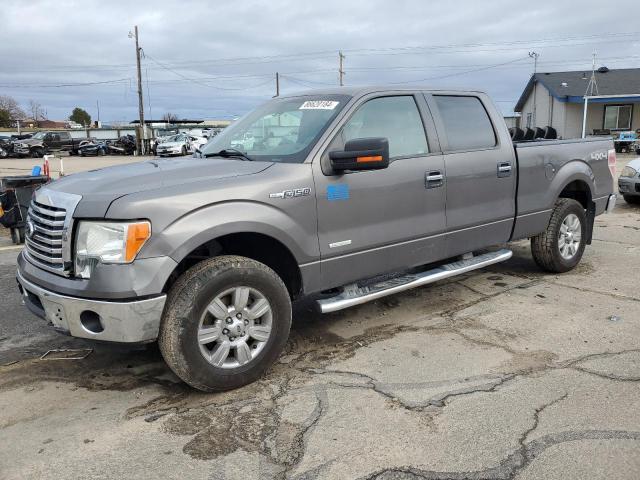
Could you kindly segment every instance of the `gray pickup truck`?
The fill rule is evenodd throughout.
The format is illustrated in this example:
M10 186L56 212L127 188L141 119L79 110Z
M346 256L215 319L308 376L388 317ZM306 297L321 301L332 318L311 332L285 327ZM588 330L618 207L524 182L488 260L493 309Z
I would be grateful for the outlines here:
M19 156L30 156L34 158L39 158L51 152L66 151L72 154L78 154L79 147L86 143L90 143L91 139L88 138L76 139L71 136L69 132L63 131L41 131L36 133L28 139L20 140L14 142L13 152Z
M25 249L19 256L17 278L26 306L60 331L76 337L117 342L158 342L166 362L179 377L198 390L215 391L238 387L258 379L283 350L289 334L292 300L313 294L321 312L332 312L509 259L512 251L496 246L530 237L534 260L544 271L564 272L576 267L591 239L595 216L612 209L617 198L612 194L615 154L611 140L545 140L513 144L499 111L483 92L370 88L341 88L275 98L234 123L190 159L146 161L71 175L38 189L30 208Z

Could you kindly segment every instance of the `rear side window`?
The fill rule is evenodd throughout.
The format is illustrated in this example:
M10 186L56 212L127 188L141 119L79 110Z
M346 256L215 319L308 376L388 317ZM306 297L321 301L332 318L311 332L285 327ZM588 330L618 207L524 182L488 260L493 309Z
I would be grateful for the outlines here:
M438 108L443 122L449 145L449 150L468 150L490 148L496 146L496 138L494 130L488 115L480 100L476 97L456 96L434 96Z
M413 96L392 96L373 99L363 104L343 127L342 134L344 142L357 138L384 137L389 140L389 153L391 158L398 157L423 155L428 153L427 141L423 124Z

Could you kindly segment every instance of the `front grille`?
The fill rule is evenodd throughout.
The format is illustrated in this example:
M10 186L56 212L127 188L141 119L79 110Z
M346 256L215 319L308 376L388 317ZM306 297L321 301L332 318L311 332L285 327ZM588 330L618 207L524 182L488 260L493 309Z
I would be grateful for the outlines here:
M33 227L32 231L28 229L25 241L25 245L26 251L32 262L48 270L61 273L64 273L63 246L63 237L65 226L66 210L62 208L45 205L34 200L31 203L28 214L28 218Z

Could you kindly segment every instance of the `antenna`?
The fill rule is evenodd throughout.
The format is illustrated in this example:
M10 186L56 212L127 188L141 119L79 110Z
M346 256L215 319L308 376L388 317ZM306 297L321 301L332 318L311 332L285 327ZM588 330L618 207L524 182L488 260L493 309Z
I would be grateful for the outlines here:
M537 126L536 120L537 106L536 96L537 90L536 79L535 79L537 72L537 66L538 58L540 54L534 51L528 53L528 56L534 60L534 70L533 77L534 81L533 88L534 86L533 93L533 109L532 120L533 124L530 126L534 127Z
M596 77L595 73L596 69L595 70L596 60L596 52L594 51L592 55L592 71L590 79L585 92L585 96L594 96L594 90L596 95L599 95Z

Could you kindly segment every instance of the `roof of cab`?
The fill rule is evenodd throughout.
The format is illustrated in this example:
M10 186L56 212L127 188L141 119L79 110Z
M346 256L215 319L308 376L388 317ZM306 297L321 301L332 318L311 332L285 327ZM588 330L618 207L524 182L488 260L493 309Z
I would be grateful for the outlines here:
M372 93L405 91L444 92L473 93L486 93L479 90L471 89L454 89L438 88L419 86L406 86L383 85L379 86L347 86L315 89L305 90L283 95L277 98L293 98L301 96L318 95L347 95L357 97Z

